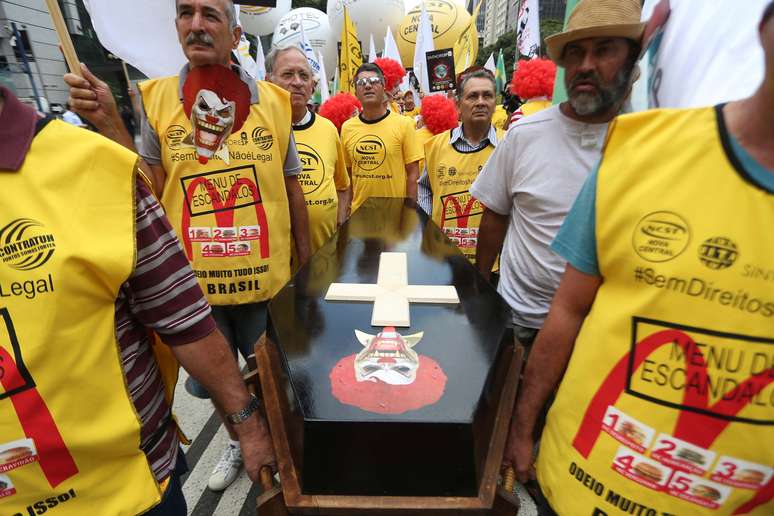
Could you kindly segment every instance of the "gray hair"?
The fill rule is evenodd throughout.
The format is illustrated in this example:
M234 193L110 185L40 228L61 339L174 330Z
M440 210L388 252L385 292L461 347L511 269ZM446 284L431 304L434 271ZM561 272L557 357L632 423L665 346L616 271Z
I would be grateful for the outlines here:
M228 21L229 30L233 31L237 26L236 9L233 0L222 0L225 4L225 15ZM175 0L175 6L177 11L178 0Z
M277 45L272 47L272 48L265 58L265 67L267 76L273 75L277 60L281 55L290 51L296 51L303 57L309 71L310 75L315 83L319 80L319 76L313 70L310 63L308 61L305 53L300 47L294 44L288 44L284 45Z
M492 87L496 94L497 90L496 81L494 76L490 71L483 68L478 69L475 69L467 73L462 72L457 91L457 99L461 100L464 94L464 90L470 79L485 79L491 81Z

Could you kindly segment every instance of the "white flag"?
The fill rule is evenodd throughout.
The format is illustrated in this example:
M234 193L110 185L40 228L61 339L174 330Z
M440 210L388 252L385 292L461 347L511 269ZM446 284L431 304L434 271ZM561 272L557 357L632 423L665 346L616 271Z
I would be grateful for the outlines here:
M394 38L391 31L391 29L388 25L384 41L384 49L382 55L383 57L392 59L403 65L401 58L401 56ZM410 89L409 75L407 73L402 80L400 86L400 91L404 93Z
M373 34L370 34L370 43L369 58L368 62L372 63L377 59L377 55Z
M386 33L385 38L384 48L382 56L388 58L395 60L403 65L401 58L401 56L394 38L391 31L391 29L388 25Z
M421 10L413 62L413 71L419 82L421 91L425 92L426 94L430 94L429 76L427 68L426 53L434 50L433 33L429 18L423 1L421 5Z
M242 34L237 50L237 57L241 68L246 71L249 75L255 79L258 79L258 67L256 62L252 57L250 53L250 43L244 34Z
M537 0L522 0L520 6L517 23L517 47L520 54L529 58L533 58L538 57L540 50L539 6Z
M326 74L325 66L322 54L318 54L318 58L320 66L320 74L318 88L320 92L320 104L324 103L330 96L327 73Z
M174 27L176 14L174 2L151 0L134 0L129 2L110 0L90 0L86 5L95 31L101 44L112 53L139 70L148 77L152 78L178 74L186 61Z
M496 74L496 66L494 57L494 53L492 53L487 60L484 65L484 68L489 71L494 75Z
M309 42L305 34L303 25L303 21L300 21L300 27L301 39L298 44L301 49L304 53L311 67L314 74L320 76L320 64L317 59L315 52L313 48Z
M651 108L684 108L719 104L749 96L760 86L765 72L763 51L760 44L758 26L762 13L770 0L718 0L711 2L700 0L670 0L671 11L661 34L656 33L640 64L643 74L634 89L633 103L636 110ZM647 0L643 6L642 21L651 19L656 25L658 17L653 11L660 2L653 0ZM649 26L645 32L650 32L656 26Z

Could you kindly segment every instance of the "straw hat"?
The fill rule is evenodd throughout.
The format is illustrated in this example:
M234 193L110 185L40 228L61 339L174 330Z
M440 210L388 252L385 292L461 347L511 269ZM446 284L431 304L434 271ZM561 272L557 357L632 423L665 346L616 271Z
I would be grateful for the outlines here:
M641 2L637 0L581 0L571 13L566 26L566 30L546 38L547 51L550 58L556 63L561 65L561 58L566 44L581 39L597 37L620 37L640 41L646 24L640 21L641 13Z

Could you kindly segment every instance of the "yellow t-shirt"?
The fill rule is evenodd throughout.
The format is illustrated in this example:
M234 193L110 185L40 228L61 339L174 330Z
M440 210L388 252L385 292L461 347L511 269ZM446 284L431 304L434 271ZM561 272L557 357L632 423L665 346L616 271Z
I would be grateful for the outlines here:
M310 122L300 126L294 126L294 135L303 170L297 177L304 193L308 212L312 253L314 252L328 240L337 228L338 191L347 190L350 184L350 180L346 170L343 148L336 128L329 120L311 113Z
M409 111L404 111L402 114L412 119L413 120L415 116L419 115L420 113L420 109L415 107L415 108Z
M351 168L351 176L353 187L352 211L355 211L368 197L406 197L406 176L405 165L420 160L424 154L416 138L413 125L410 119L388 111L382 118L372 121L364 121L361 116L346 121L342 126L341 137L347 166Z

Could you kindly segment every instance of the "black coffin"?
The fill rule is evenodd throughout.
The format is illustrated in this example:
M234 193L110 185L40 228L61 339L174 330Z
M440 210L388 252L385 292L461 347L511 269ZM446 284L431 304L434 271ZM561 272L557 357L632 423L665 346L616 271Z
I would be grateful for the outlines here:
M362 205L346 224L274 298L269 308L283 369L279 374L281 393L289 407L288 440L293 461L299 470L303 494L383 496L477 496L505 372L497 361L511 336L505 327L510 315L507 305L422 211L409 206L401 199L372 198ZM410 304L410 328L371 327L372 302L325 301L325 295L331 283L376 283L381 252L407 253L409 285L455 285L460 301L458 305ZM412 348L418 358L414 363L407 358L411 353L381 353L392 376L358 378L356 370L368 375L368 367L358 369L357 356L372 338L381 343L414 341L421 332L421 337ZM390 384L395 378L408 383Z

